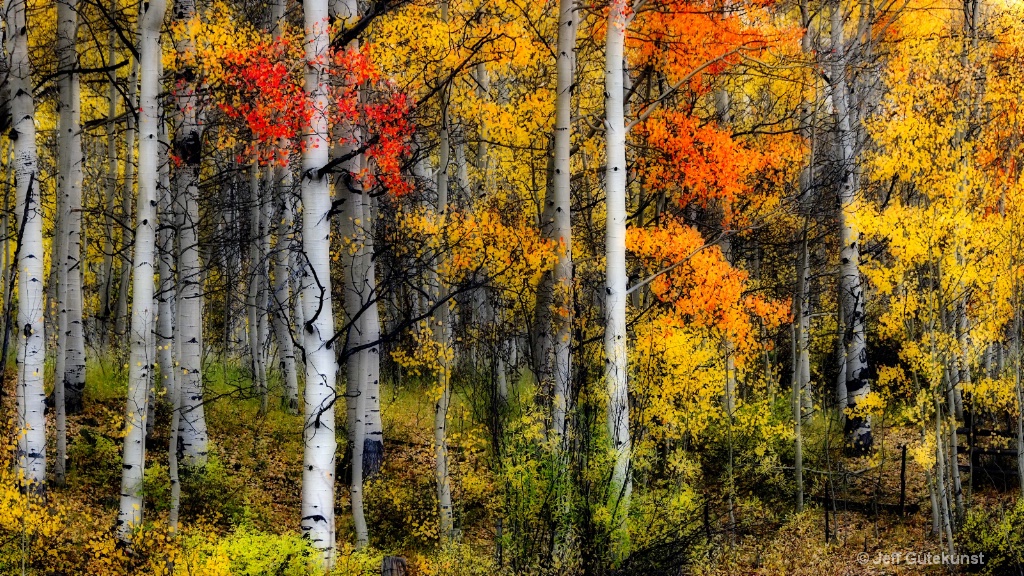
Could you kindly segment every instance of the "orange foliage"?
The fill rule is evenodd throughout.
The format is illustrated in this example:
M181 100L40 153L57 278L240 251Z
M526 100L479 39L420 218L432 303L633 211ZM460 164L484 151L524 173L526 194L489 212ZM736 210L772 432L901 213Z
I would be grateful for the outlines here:
M772 300L748 292L747 272L730 265L717 245L708 246L698 231L675 220L670 220L658 227L646 229L630 229L627 233L627 248L640 259L647 274L658 274L650 283L651 291L660 301L670 305L673 313L666 316L663 321L674 326L695 325L714 329L730 339L740 350L754 346L754 323L759 321L768 327L776 327L790 318L789 302Z

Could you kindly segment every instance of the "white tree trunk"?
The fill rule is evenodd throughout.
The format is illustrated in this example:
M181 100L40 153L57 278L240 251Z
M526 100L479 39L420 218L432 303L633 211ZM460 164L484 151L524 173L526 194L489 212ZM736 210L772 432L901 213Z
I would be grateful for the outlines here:
M271 204L269 200L271 193L274 189L274 172L272 166L264 167L260 198L260 234L258 246L260 253L260 288L257 303L257 308L259 315L257 326L257 336L261 362L259 375L263 389L267 391L267 402L269 402L269 394L268 365L272 360L269 333L270 329L269 304L271 288L269 252L270 248Z
M77 274L77 253L72 259L69 245L74 240L76 249L80 249L80 211L73 208L72 203L77 199L79 210L81 205L82 159L80 116L79 77L75 69L77 62L76 40L77 32L76 0L62 0L57 3L57 39L59 110L58 152L59 160L57 211L60 225L55 227L59 232L58 249L52 264L57 267L56 295L58 318L57 351L55 361L54 394L56 444L57 452L54 469L58 484L64 484L67 448L66 417L69 397L76 396L65 378L65 368L71 354L68 348L69 322L68 299L70 295L69 274ZM79 326L81 321L81 286L78 282ZM77 228L70 221L78 217ZM78 353L84 356L84 350L79 349ZM81 362L81 355L76 359Z
M326 70L330 37L327 0L307 0L303 3L306 55L305 90L312 109L302 154L302 235L307 275L302 281L305 333L303 338L306 355L306 370L304 404L304 445L301 524L302 532L322 554L323 564L328 567L333 566L335 543L334 496L336 446L334 409L337 369L336 354L327 344L335 336L330 275L330 227L328 214L332 205L328 177L319 171L328 163L328 92L330 79Z
M349 482L356 546L362 549L369 541L363 501L363 479L376 471L366 465L368 456L372 464L379 462L377 445L370 443L371 413L379 420L379 397L371 392L370 378L379 373L379 360L375 349L361 348L379 338L379 319L369 317L378 315L375 293L372 254L373 216L369 196L362 191L358 180L349 176L359 174L365 160L359 154L343 164L346 173L338 179L336 193L344 208L340 223L340 231L345 243L342 253L342 266L345 289L344 305L347 328L346 353L346 387L348 436L350 456L350 473ZM345 141L333 151L348 155L358 148L361 134L357 125L347 120L336 125L339 141ZM358 2L341 0L331 4L336 17L346 27L358 19ZM358 50L358 41L353 39L346 45L346 50ZM377 325L377 334L371 337L368 330Z
M177 406L181 404L173 398L177 392L174 361L174 309L176 289L176 281L174 275L174 221L174 201L171 194L170 167L166 152L170 150L166 122L161 122L160 130L161 140L160 184L158 190L158 220L162 223L157 230L157 245L159 264L159 285L156 296L157 304L157 313L155 337L157 372L159 376L159 384L156 388L165 392L164 400L168 405ZM172 431L176 436L176 426Z
M365 279L364 292L369 300L362 324L363 341L368 346L362 351L363 355L361 362L363 393L366 398L363 410L365 421L363 456L364 477L369 478L377 474L381 469L384 457L383 440L383 431L380 404L380 350L379 343L381 331L376 274L376 267L374 259L374 232L377 213L376 200L371 196L364 193L361 197L362 203L362 214L368 228L365 234L364 254L362 265Z
M100 342L101 347L105 344L110 322L110 298L113 282L113 256L114 252L113 233L115 227L114 214L118 175L118 165L117 142L115 127L118 94L115 83L112 78L108 88L108 107L106 129L107 162L106 167L106 193L104 219L104 237L102 242L103 260L97 280L99 292L99 309L97 313L101 335ZM116 57L114 31L108 34L108 62L113 62Z
M142 521L142 488L145 460L144 440L148 392L152 384L152 359L149 355L149 343L153 320L155 256L156 196L159 151L158 130L161 56L160 35L166 4L164 0L152 0L144 7L140 19L139 47L141 79L139 114L139 178L133 273L133 296L131 320L128 392L120 504L117 525L118 536L125 539Z
M277 340L281 374L284 382L283 405L288 413L298 414L298 383L296 369L296 361L290 322L292 298L290 294L290 260L294 218L291 199L292 179L290 167L286 165L277 169L279 175L276 179L276 193L274 201L277 206L276 215L276 243L273 256L274 270L273 300L270 305L272 313L274 332ZM280 145L281 150L288 150L288 143Z
M264 270L264 255L261 251L264 235L262 211L261 177L258 166L255 161L250 168L250 219L249 274L246 304L247 312L247 334L253 382L260 399L260 413L266 413L268 402L264 349L259 330L265 310L260 307L261 294L265 285Z
M559 245L557 261L553 270L553 297L554 309L551 313L554 357L552 368L553 383L552 396L552 431L557 439L564 435L571 381L571 371L572 279L571 180L571 101L578 25L574 0L559 0L559 23L557 41L556 118L555 122L552 184L554 205L550 208L553 220L548 237Z
M178 262L177 327L180 344L179 368L181 375L178 390L180 397L179 439L177 447L181 466L202 467L206 465L208 453L208 437L203 398L202 365L203 344L202 321L202 273L198 244L199 217L198 202L198 187L201 153L201 124L197 117L199 100L196 94L195 73L190 67L178 71L174 89L175 113L174 152L180 161L174 171L175 207L178 212ZM178 0L174 6L174 18L181 23L195 18L196 8L194 0ZM188 35L175 39L175 50L180 56L189 54L195 50Z
M845 363L847 406L852 409L870 393L870 384L865 375L868 368L865 327L865 295L859 267L859 234L851 222L857 193L855 146L856 136L851 125L851 112L848 102L845 44L842 29L842 16L839 2L834 2L831 15L831 35L832 53L836 59L832 62L831 95L835 109L840 169L840 203L839 214L840 236L840 289L845 322ZM846 418L845 431L848 443L856 450L861 451L870 449L873 443L870 417Z
M435 478L439 507L439 526L441 539L444 541L452 537L454 527L453 520L453 510L447 444L447 415L451 401L450 376L452 364L449 357L451 343L449 302L442 302L447 295L441 279L434 274L437 285L437 297L439 304L434 316L434 336L444 351L440 363L438 382L441 392L439 399L435 405L434 428L435 460Z
M451 348L451 314L447 288L437 271L441 264L435 261L432 278L435 289L434 299L437 306L434 316L433 335L442 353L439 363L438 386L441 392L435 407L434 421L435 479L439 508L439 531L442 542L451 539L453 532L453 510L447 442L447 416L451 400L450 379L453 363ZM437 201L436 212L443 218L447 213L449 197L450 127L447 109L448 90L443 90L441 100L442 112L439 151L439 165L436 177ZM441 3L442 20L448 21L448 2ZM440 259L444 255L438 254L434 257Z
M137 99L140 61L135 60L129 79L127 114L127 126L125 138L125 161L122 203L123 220L122 237L122 261L115 315L115 337L125 336L128 319L128 293L130 285L133 242L131 234L135 176L135 153L136 125L135 116L132 111L138 111Z
M627 277L625 261L626 227L627 212L626 207L627 168L626 163L626 128L624 110L624 47L628 15L628 0L614 0L610 8L606 38L605 85L606 173L605 178L607 211L606 232L606 316L605 339L606 368L605 373L608 398L607 425L615 460L611 480L613 514L617 525L615 530L624 530L631 496L631 484L629 467L631 444L629 427L627 334L626 329Z
M31 67L29 59L26 16L27 0L7 0L5 5L7 50L10 59L8 82L12 123L12 143L14 150L14 169L16 185L16 228L21 234L18 250L18 348L17 352L18 374L16 397L18 441L17 446L17 468L24 481L38 491L45 490L46 458L44 370L45 346L44 330L42 209L38 176L34 103Z

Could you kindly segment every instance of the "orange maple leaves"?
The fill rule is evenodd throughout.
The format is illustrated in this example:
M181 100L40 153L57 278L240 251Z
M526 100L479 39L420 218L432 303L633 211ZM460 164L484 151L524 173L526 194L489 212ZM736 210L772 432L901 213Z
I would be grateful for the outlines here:
M656 275L650 282L650 290L658 300L669 305L672 309L661 321L673 326L694 325L714 329L731 340L740 349L753 346L755 320L769 327L775 327L788 320L790 315L788 302L773 300L749 292L747 272L733 266L727 261L718 245L708 245L697 230L671 218L659 227L644 229L632 228L627 233L627 248L640 259L646 274Z

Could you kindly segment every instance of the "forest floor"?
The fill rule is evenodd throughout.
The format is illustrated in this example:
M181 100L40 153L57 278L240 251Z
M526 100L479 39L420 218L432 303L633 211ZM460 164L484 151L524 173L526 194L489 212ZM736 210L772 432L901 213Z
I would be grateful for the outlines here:
M720 530L693 558L685 573L715 575L750 574L938 574L966 572L962 567L928 564L927 554L941 553L936 539L930 535L931 513L923 470L909 457L906 470L906 514L899 515L901 447L915 431L905 428L890 428L878 434L881 448L872 460L846 460L843 468L854 473L834 477L836 500L826 516L824 474L810 468L807 473L807 509L798 515L790 512L764 520L739 508L735 534ZM299 522L302 448L302 419L275 406L262 415L244 369L218 363L208 368L207 418L211 441L211 463L202 478L183 478L181 521L224 533L241 526L269 533L296 533ZM433 461L432 438L433 404L428 394L386 387L382 392L387 457L383 472L366 486L366 505L375 545L383 552L406 555L415 573L476 574L468 565L462 570L458 558L443 571L423 569L437 541L433 500ZM90 363L84 413L69 418L69 473L67 486L51 488L50 499L69 503L68 529L84 534L113 528L120 489L120 439L124 416L125 377L115 366ZM478 558L494 558L493 513L501 498L488 493L492 488L485 458L486 443L469 423L470 408L462 398L452 406L450 430L453 445L455 494L462 503L462 539ZM166 522L169 498L166 463L169 411L161 402L147 452L146 515L156 526ZM983 485L971 493L972 504L991 511L1012 508L1017 489L1005 492ZM346 488L339 485L337 509L339 546L352 540ZM14 398L6 397L4 409L10 415ZM343 464L343 446L339 444L339 469ZM873 514L874 502L882 506Z

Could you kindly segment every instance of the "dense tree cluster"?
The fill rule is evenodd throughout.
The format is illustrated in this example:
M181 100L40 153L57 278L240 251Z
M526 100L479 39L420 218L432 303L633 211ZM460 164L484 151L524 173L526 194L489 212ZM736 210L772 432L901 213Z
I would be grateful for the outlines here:
M947 554L971 549L972 497L984 455L1008 456L1024 478L1024 387L1021 383L1022 191L1024 10L1017 3L860 0L611 0L601 3L458 0L150 0L143 2L5 0L0 64L2 361L16 364L2 384L13 462L0 503L40 537L52 530L41 505L68 483L69 446L82 442L95 366L113 366L124 384L115 540L136 556L148 554L140 535L160 523L173 539L190 521L180 480L216 465L214 403L257 402L259 418L288 417L301 441L301 505L279 548L306 546L307 569L343 569L355 550L404 551L416 537L446 547L471 539L494 570L537 574L675 573L720 542L732 547L760 521L822 503L826 543L838 534L836 502L869 497L877 515L883 478L899 478L902 514L909 464L931 513L930 534ZM373 506L411 452L433 470L414 496L432 509L429 523L410 519L397 540ZM391 433L400 393L429 398L424 453L411 438ZM155 473L167 481L166 517L150 515ZM1005 445L977 449L976 437L1005 429ZM245 375L228 387L211 375L232 366ZM902 472L891 473L893 447L902 448ZM877 470L876 485L856 484Z

